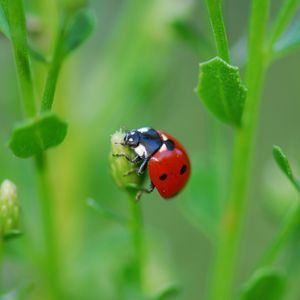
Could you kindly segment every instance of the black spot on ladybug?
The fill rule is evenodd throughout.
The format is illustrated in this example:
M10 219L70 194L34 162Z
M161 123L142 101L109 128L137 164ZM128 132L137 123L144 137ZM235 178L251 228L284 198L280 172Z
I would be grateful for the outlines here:
M165 146L166 145L167 150L171 151L174 150L175 146L174 142L171 140L167 140L165 141L164 142Z
M186 172L187 168L187 166L185 165L183 165L180 170L180 174L182 175Z
M167 178L167 174L163 173L165 174L163 174L158 178L161 178L159 179L163 181Z

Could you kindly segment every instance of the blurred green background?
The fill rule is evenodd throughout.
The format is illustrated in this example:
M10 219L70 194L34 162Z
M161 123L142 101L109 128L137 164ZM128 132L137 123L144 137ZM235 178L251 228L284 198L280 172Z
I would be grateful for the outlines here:
M97 21L94 34L64 65L55 99L54 110L69 122L68 136L63 144L49 152L49 160L53 198L56 208L56 223L64 285L71 299L118 299L122 271L131 253L130 240L127 229L103 217L85 204L88 196L123 215L128 213L126 194L117 188L110 176L109 167L110 135L120 128L136 128L148 126L164 130L175 136L184 144L190 155L192 163L192 177L186 189L172 201L163 201L157 192L143 197L141 202L144 218L148 263L144 288L152 295L165 285L175 282L181 287L181 292L175 299L188 300L204 299L208 283L214 240L212 230L227 189L233 133L205 110L194 91L198 78L198 64L215 56L211 30L204 1L182 0L117 0L107 1L97 0L90 3L96 14ZM267 74L258 126L257 140L239 262L239 275L236 280L237 286L245 280L278 226L287 205L296 199L296 195L272 160L271 149L273 144L280 144L292 159L295 170L300 165L299 152L299 128L300 94L299 75L300 53L294 53L274 64ZM1 292L5 292L25 282L36 282L28 299L45 299L38 258L41 235L34 168L31 160L22 160L15 158L6 145L14 123L22 118L16 74L9 42L0 35L0 181L9 178L16 183L22 208L22 221L23 237L8 244L0 279ZM58 4L51 0L25 1L30 37L40 49L50 54L58 18ZM239 46L247 31L250 1L225 0L223 7L229 42L233 49L233 63L242 67L246 47ZM33 62L37 96L41 96L46 68L38 62ZM180 24L188 24L199 37L197 43L181 33ZM290 266L297 275L288 299L295 299L300 274L294 260ZM287 256L291 258L298 248L286 249ZM272 8L275 13L279 1Z

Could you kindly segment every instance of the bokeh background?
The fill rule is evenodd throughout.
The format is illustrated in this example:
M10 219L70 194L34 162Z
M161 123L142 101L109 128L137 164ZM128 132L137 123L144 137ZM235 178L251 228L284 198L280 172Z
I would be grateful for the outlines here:
M143 211L148 262L146 273L145 288L151 295L168 283L178 283L182 291L173 299L188 300L204 299L207 289L213 252L214 237L212 233L225 197L231 164L232 131L206 111L195 92L198 78L199 63L215 56L212 34L204 1L182 0L115 0L107 1L100 0L89 3L95 12L97 21L93 35L64 65L55 97L54 110L69 122L68 136L62 145L48 152L56 216L57 237L59 243L64 285L71 299L117 299L120 277L132 250L127 229L100 215L85 203L89 197L123 215L128 215L127 195L114 184L109 169L110 135L120 128L136 128L148 125L168 132L175 136L184 144L190 155L192 163L192 177L186 189L172 201L164 201L156 191L150 195L145 195L140 203ZM236 286L244 282L280 223L289 204L296 200L296 194L273 162L271 152L273 143L280 145L290 157L296 170L300 168L299 122L300 100L299 69L300 53L295 52L272 65L267 75L257 131L257 138L241 247L238 258L239 266ZM38 256L41 237L40 216L37 201L36 180L32 161L15 158L6 145L14 123L22 118L16 74L9 42L0 35L0 181L9 178L17 184L22 213L23 237L10 243L4 258L0 281L1 292L5 292L26 281L34 281L36 287L27 299L46 299L43 293L43 281L39 275ZM51 52L60 10L55 0L26 0L25 4L31 38L46 54ZM225 0L224 15L233 57L233 63L240 66L242 74L246 54L245 37L248 27L250 1ZM281 264L288 262L295 279L289 290L289 299L295 299L300 275L297 265L297 249L295 245L287 248ZM46 72L45 66L33 60L37 96L41 96ZM185 25L189 27L194 35L184 34ZM273 13L281 1L274 1Z

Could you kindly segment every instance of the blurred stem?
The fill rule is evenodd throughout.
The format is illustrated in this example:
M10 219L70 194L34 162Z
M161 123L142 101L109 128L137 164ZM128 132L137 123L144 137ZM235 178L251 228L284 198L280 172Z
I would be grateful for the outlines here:
M59 75L63 61L63 43L66 27L67 21L67 17L64 17L64 19L58 33L55 44L53 57L51 63L48 73L44 90L41 108L41 111L51 110L53 104L56 87Z
M35 101L31 67L28 53L28 49L26 25L25 14L22 0L16 0L12 1L6 0L0 0L0 2L4 10L8 20L14 53L18 77L19 81L26 114L28 118L36 116L37 111ZM59 280L60 276L58 271L59 269L56 244L53 211L53 206L51 200L49 188L44 154L40 154L36 156L36 169L38 180L38 184L40 196L45 244L44 270L45 276L49 284L49 295L51 299L62 299L59 286Z
M222 1L220 0L206 0L206 2L208 9L210 20L213 30L218 53L219 56L224 60L229 63L230 63L230 55L228 45L227 37L225 28L224 23L222 11Z
M133 268L135 276L136 283L138 288L140 292L142 292L143 274L144 255L143 232L142 212L141 211L140 203L137 202L135 198L135 193L129 193L129 204L131 212L131 218L129 222L129 227L131 234L133 248L134 252L133 257Z
M23 100L25 111L27 117L34 117L36 113L36 108L32 78L27 44L26 23L23 4L23 0L0 0L0 4L1 4L8 20L11 38L15 60L21 92Z
M282 249L286 244L291 235L295 230L299 224L300 222L300 203L298 200L297 202L291 209L289 213L280 230L273 240L270 246L264 255L259 263L258 267L264 267L269 265L272 264L279 254Z
M56 240L56 233L54 213L53 206L47 173L46 156L42 153L36 156L36 165L38 185L40 197L40 203L42 216L44 235L45 244L44 271L47 278L52 295L52 299L63 299L60 286L60 274L59 270L58 249Z
M285 0L279 12L271 29L270 36L268 44L268 48L271 52L273 47L277 40L286 28L288 25L295 12L299 5L300 1L298 0Z
M248 182L253 148L255 137L256 126L262 88L266 69L265 62L264 44L267 21L269 13L269 0L253 0L250 23L249 42L249 54L246 72L246 83L248 88L248 92L244 111L242 128L237 129L233 157L233 164L229 194L227 202L227 207L224 213L222 223L220 227L220 238L217 250L213 274L211 290L211 300L229 300L235 267L235 260L240 237L244 207L246 199L246 193Z

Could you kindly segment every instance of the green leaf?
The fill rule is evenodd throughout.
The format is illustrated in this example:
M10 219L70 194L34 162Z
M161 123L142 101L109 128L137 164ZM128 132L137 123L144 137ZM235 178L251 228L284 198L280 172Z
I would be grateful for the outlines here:
M279 300L283 299L284 294L286 285L286 278L279 272L269 268L263 268L265 269L260 269L255 272L243 289L239 300L256 300L260 299L267 300Z
M72 17L69 23L64 36L63 55L65 56L69 54L85 42L92 32L94 28L95 24L95 16L93 12L89 10L81 10Z
M300 185L299 183L294 176L287 157L279 146L274 145L273 148L273 156L277 164L282 171L287 177L297 190L299 193L300 191Z
M11 138L8 143L10 148L15 155L22 158L27 158L44 151L49 148L54 147L60 144L64 139L66 135L67 131L67 124L59 118L53 113L48 112L42 114L36 118L25 121L15 127L12 134Z
M4 12L0 4L0 32L2 33L8 38L10 37L10 33L8 23Z
M276 58L286 55L300 47L300 16L298 15L295 19L293 23L289 27L282 35L279 40L278 40L274 46L273 51L274 54Z
M172 297L177 296L180 292L180 287L175 283L171 283L162 289L159 293L153 300L165 300L172 299Z
M241 81L238 67L232 66L220 58L216 57L208 61L200 64L200 71L199 82L197 90L200 97L208 109L217 117L224 122L236 126L240 126L247 92L247 90Z

